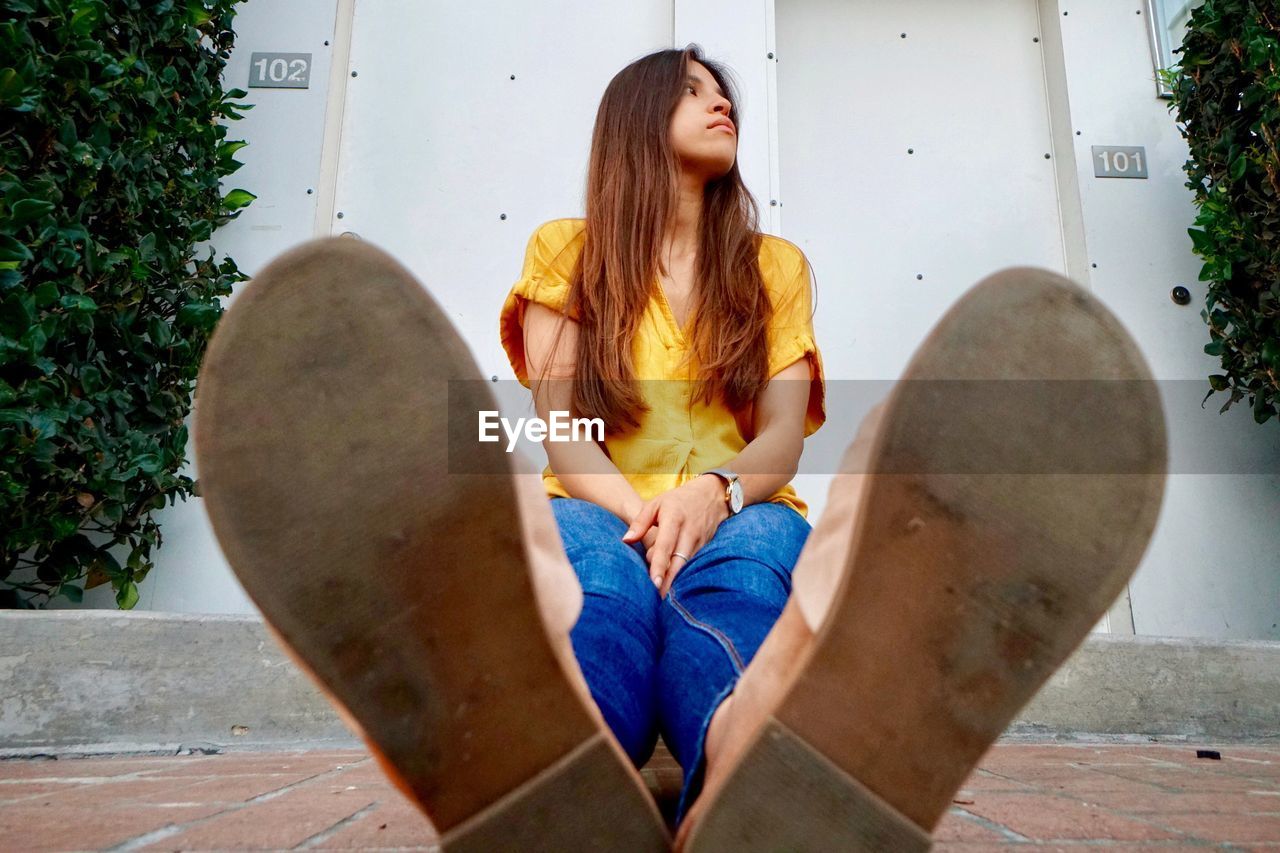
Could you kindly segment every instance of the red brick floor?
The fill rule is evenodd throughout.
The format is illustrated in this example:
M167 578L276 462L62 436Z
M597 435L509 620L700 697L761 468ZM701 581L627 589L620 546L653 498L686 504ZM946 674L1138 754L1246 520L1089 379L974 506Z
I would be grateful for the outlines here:
M67 850L389 849L431 850L436 836L428 821L385 780L366 750L331 750L184 756L137 756L0 760L0 849L20 851ZM934 832L937 851L1004 850L1025 847L1054 851L1203 849L1280 851L1280 745L1228 744L999 743L992 748L953 799L952 808ZM664 752L643 771L652 788L667 795L679 781L679 769ZM1220 759L1197 757L1197 748L1218 750Z

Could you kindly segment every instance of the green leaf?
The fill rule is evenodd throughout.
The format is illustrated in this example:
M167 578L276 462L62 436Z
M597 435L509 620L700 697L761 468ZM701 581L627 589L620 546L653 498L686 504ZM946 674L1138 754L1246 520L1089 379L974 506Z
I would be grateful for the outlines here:
M1260 356L1263 362L1273 369L1280 369L1280 340L1274 339L1268 339L1263 342L1260 353Z
M1229 178L1233 181L1239 181L1244 175L1248 162L1247 157L1241 155L1231 162L1228 172Z
M86 2L77 2L72 4L72 8L75 10L70 21L70 27L72 31L80 35L86 35L93 31L97 25L103 10L101 6L100 0L86 0Z
M98 307L96 302L89 296L81 294L71 294L62 296L58 303L69 310L76 311L91 312L96 311Z
M94 562L102 571L112 576L117 576L124 571L117 559L109 550L103 549L98 551L96 556Z
M1267 400L1267 396L1262 390L1256 393L1252 410L1254 416L1255 422L1261 424L1266 422L1270 417L1274 415L1274 409Z
M35 306L41 308L49 306L57 301L59 292L57 285L52 282L45 282L37 286L33 294Z
M12 68L0 68L0 102L12 102L18 99L27 86L26 81Z
M12 324L15 328L19 329L29 326L36 321L36 308L34 295L18 292L9 295L0 305L0 322L6 321Z
M37 325L31 327L22 336L20 340L21 344L32 353L37 354L42 351L47 342L47 336L42 327Z
M189 303L182 306L176 314L175 324L190 326L201 329L211 329L221 314L221 306L205 303Z
M145 235L139 243L138 251L138 255L141 260L149 262L154 259L156 252L157 238L156 233L152 232Z
M249 142L242 140L224 142L217 147L218 155L219 159L229 159L241 148L247 146Z
M100 512L103 518L118 525L123 520L123 505L117 500L102 501L98 506L101 507Z
M1193 228L1189 228L1188 233L1191 237L1195 253L1203 257L1212 254L1215 248L1212 241L1209 236L1205 231Z
M48 215L55 210L55 206L52 202L31 198L26 198L14 203L11 208L9 220L11 225L19 225Z
M116 597L117 604L121 609L130 610L137 604L139 597L137 586L133 581L126 581L118 591Z
M99 368L93 365L84 365L80 371L80 381L83 392L90 395L100 390L104 387L102 378L102 374Z
M245 207L258 197L247 190L241 189L233 189L223 200L223 208L230 210L234 210Z
M148 334L157 347L168 347L172 339L172 330L169 324L161 317L152 317L148 323Z
M7 234L0 234L0 261L30 261L35 257L26 246Z
M68 516L57 515L49 519L49 523L55 540L65 539L75 533L79 528L79 519Z
M152 453L146 453L138 456L131 460L130 466L137 466L139 470L148 475L153 475L162 469L164 463L162 459L159 455Z
M83 603L83 588L69 583L63 583L59 588L59 594L63 596L74 603Z
M187 20L189 25L193 27L200 27L208 23L211 19L211 15L200 0L188 0L187 7Z

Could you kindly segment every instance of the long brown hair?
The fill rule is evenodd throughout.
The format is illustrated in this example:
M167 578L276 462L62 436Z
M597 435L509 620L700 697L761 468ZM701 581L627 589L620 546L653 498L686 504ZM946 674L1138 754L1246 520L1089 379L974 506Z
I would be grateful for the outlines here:
M632 361L632 340L657 284L658 257L662 237L676 209L680 165L669 138L670 121L684 90L690 59L704 64L731 104L728 116L737 128L742 128L737 95L724 66L704 58L697 44L681 49L658 50L621 69L608 84L598 109L593 132L586 190L584 243L573 272L565 311L580 323L572 397L575 416L599 417L614 431L639 426L638 413L650 410L637 386ZM705 186L692 301L691 349L700 366L695 395L710 404L716 392L735 413L748 407L768 380L766 331L773 312L758 264L760 240L758 206L743 182L736 159L730 171ZM561 318L553 347L558 346L565 320Z

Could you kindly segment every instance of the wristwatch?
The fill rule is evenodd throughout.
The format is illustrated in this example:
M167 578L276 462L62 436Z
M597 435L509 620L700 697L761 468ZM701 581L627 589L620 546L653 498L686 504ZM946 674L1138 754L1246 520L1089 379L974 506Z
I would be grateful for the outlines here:
M732 515L741 512L743 505L743 492L738 474L726 468L716 468L703 472L703 474L716 474L726 481L725 498Z

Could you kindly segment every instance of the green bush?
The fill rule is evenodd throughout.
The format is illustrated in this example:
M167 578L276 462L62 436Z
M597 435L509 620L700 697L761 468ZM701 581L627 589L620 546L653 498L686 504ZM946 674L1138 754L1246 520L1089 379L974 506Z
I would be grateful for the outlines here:
M175 474L184 465L192 390L205 347L234 283L247 279L230 259L197 258L193 249L256 197L238 188L222 196L218 180L243 165L232 158L244 141L226 141L222 119L239 120L243 90L223 91L220 78L235 37L230 27L238 0L111 0L0 0L0 271L0 603L0 607L39 608L59 594L79 602L85 588L110 581L120 608L132 608L162 535L151 513L192 493L193 480ZM126 545L129 550L123 567L109 549Z
M1261 424L1277 413L1280 397L1280 11L1276 0L1206 0L1190 16L1178 66L1159 72L1174 94L1169 109L1176 109L1192 156L1184 165L1199 211L1190 233L1193 249L1204 261L1199 279L1209 282L1205 310L1200 313L1208 326L1210 339L1203 351L1220 357L1222 372L1209 376L1210 389L1205 399L1217 391L1231 391L1220 413L1248 395L1255 421Z

